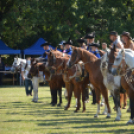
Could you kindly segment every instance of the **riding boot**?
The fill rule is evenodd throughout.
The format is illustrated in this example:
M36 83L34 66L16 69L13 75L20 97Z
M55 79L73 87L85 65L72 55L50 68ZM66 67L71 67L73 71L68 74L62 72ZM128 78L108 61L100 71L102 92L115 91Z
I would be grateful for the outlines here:
M89 90L90 89L86 88L85 88L84 92L85 90L84 94L85 98L85 102L88 102L89 100Z
M91 104L96 104L96 97L95 90L92 90L93 99L93 103Z
M52 106L55 106L57 103L57 90L52 90L53 94L53 101Z
M62 100L62 90L60 89L58 90L59 102L57 106L61 106Z

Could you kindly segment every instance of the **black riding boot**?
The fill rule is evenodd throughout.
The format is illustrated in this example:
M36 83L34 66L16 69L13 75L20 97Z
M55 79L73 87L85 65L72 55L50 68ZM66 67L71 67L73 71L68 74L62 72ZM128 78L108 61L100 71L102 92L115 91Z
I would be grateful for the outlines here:
M53 97L53 101L52 106L55 106L57 103L57 90L52 90Z
M59 102L57 106L61 106L62 100L62 90L60 89L58 90Z
M93 103L91 104L96 104L96 97L95 90L92 90L93 99Z

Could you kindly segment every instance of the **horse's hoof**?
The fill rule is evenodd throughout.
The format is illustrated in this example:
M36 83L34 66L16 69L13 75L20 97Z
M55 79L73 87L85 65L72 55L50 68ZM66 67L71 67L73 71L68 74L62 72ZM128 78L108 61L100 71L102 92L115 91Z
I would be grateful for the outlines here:
M95 116L94 114L94 118L98 118L98 117L97 113Z
M109 115L107 115L106 118L111 118L111 116Z
M61 103L57 104L58 107L62 106L61 105Z
M32 102L37 103L39 101L32 100Z
M116 121L120 121L120 117L116 117L115 120Z
M78 111L79 110L75 110L74 113L77 113Z
M127 109L127 113L130 113L131 111L131 109Z
M83 113L87 110L83 110L82 113Z
M126 109L126 107L124 107L121 109Z
M126 125L129 125L134 124L134 122L130 119L127 123Z
M55 106L57 105L57 103L53 103L50 105Z

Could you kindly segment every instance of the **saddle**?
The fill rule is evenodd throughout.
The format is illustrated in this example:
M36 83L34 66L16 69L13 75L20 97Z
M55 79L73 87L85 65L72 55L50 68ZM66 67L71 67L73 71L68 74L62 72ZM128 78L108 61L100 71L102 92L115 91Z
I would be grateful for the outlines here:
M84 69L84 66L82 62L78 62L80 63L74 65L72 68L72 69L75 68L75 71L73 75L70 75L68 71L64 71L64 79L66 82L70 82L71 79L75 78L76 82L80 82L84 80L84 78L88 76L88 72Z

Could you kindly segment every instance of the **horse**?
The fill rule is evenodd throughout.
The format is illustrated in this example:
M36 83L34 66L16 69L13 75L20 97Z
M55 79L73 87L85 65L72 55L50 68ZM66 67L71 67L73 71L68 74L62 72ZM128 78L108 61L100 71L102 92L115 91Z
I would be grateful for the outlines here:
M73 68L70 69L66 68L66 64L67 64L70 57L55 57L55 55L51 52L49 53L48 54L48 66L51 67L51 73L54 74L61 74L63 75L63 79L65 83L66 88L68 93L68 102L66 106L65 105L65 110L67 110L70 106L71 99L72 95L72 91L74 91L75 98L77 98L77 106L75 111L73 112L77 112L80 108L81 104L80 103L81 91L82 93L83 110L82 112L85 112L86 108L85 103L86 96L85 95L85 91L87 88L89 81L88 74L85 70L81 69L83 68L81 63L77 64L71 67ZM82 79L81 77L82 74ZM88 93L87 94L88 96Z
M69 68L75 64L76 64L81 60L82 60L84 64L83 64L86 70L88 71L89 75L89 79L91 83L94 87L96 95L96 99L98 106L96 115L93 117L98 117L98 116L100 113L100 98L101 92L105 100L105 104L106 104L108 110L107 114L107 118L108 118L112 117L110 115L111 112L110 107L108 101L108 93L107 89L103 83L103 77L100 69L101 59L98 59L95 55L91 53L86 50L80 48L74 47L72 47L73 49L72 55L68 63L68 66ZM104 111L103 113L105 113L106 107Z
M129 49L121 49L123 50L119 50L118 54L116 53L114 54L117 54L115 59L114 58L114 63L112 67L111 72L114 76L118 76L117 75L121 76L121 83L122 87L126 90L128 95L130 99L130 105L131 115L130 120L126 123L129 124L134 124L134 78L133 80L134 75L133 71L134 65L134 51L133 51Z
M119 76L114 77L110 72L109 74L108 68L108 64L107 59L108 53L106 53L101 59L101 66L100 66L103 77L103 80L104 84L107 88L108 89L109 89L112 94L114 100L116 111L117 109L117 118L116 116L115 121L120 121L121 115L121 109L120 111L122 96L124 95L119 94L120 92L121 82L120 84L121 77Z
M33 77L37 76L39 71L43 71L43 73L45 76L45 81L48 81L50 87L51 97L52 100L51 101L52 106L55 106L56 104L58 105L56 106L61 106L62 102L62 88L64 84L64 82L61 75L51 75L49 71L49 70L46 65L47 63L48 62L44 63L41 63L39 62L35 59L33 59L31 65L32 63L31 68L29 72L29 76L30 75ZM57 92L58 90L59 99L59 103L57 104Z
M29 62L31 65L31 61L29 60L27 61L26 59L23 59L15 57L14 60L13 64L12 65L11 70L12 72L19 71L21 72L21 68L25 68L25 70L29 72L30 69L27 68L27 62ZM43 74L44 73L40 72L40 77L34 77L36 78L32 79L33 89L34 94L33 97L32 102L38 102L38 85L35 83L43 82L44 81Z

